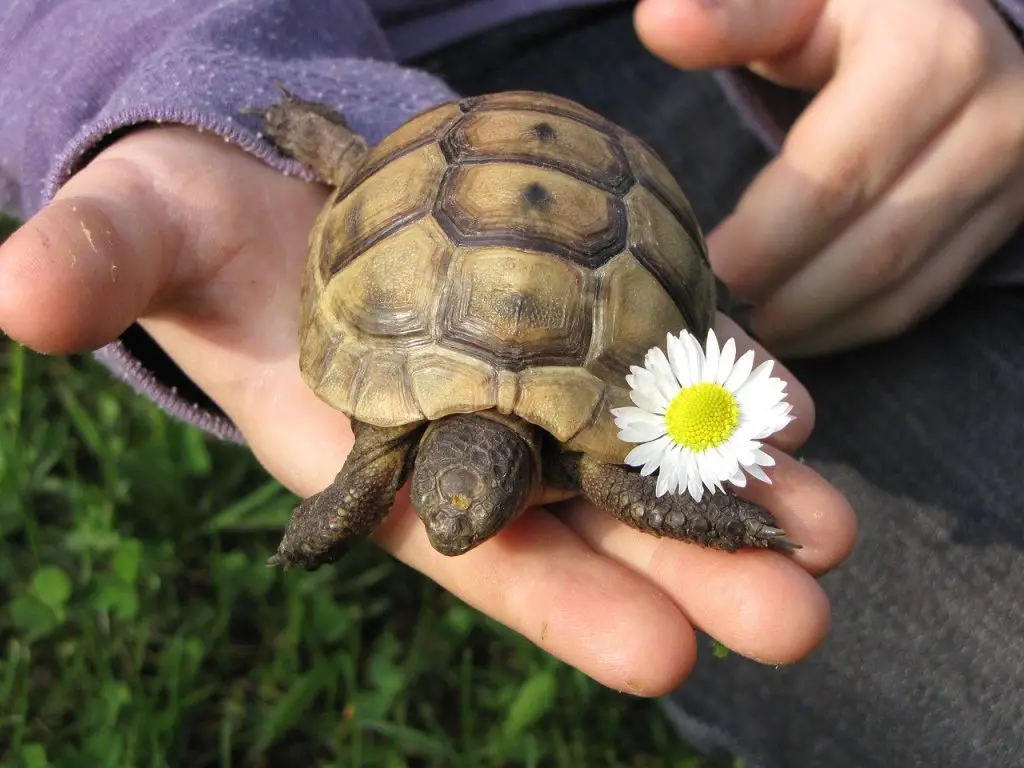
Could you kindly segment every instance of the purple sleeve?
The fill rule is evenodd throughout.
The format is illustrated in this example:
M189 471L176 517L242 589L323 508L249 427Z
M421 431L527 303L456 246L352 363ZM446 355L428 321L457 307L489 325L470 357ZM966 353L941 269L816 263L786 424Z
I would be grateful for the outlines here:
M274 99L278 80L300 95L330 103L344 112L354 128L374 144L413 114L454 95L446 85L430 75L398 66L384 34L363 0L131 0L6 0L0 19L0 208L27 218L39 209L114 133L145 122L175 122L216 132L286 173L303 175L299 167L280 158L256 134L254 120L237 118L240 106L265 104ZM151 359L138 359L121 340L99 351L96 356L117 376L173 414L223 438L241 440L234 426L213 408L183 396L167 377L155 375Z

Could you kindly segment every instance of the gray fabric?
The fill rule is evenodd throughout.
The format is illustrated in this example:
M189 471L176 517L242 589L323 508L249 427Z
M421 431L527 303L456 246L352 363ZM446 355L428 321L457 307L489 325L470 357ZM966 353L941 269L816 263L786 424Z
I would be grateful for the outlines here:
M735 656L716 660L708 642L693 678L664 703L683 736L700 747L744 756L750 768L1024 766L1024 609L1017 595L1024 580L1024 481L1014 449L1023 445L1020 415L1024 345L1014 337L1024 325L1024 290L976 287L966 291L931 320L899 340L862 351L793 366L818 401L818 428L805 452L814 466L850 496L861 517L863 536L851 561L822 580L834 603L831 639L808 660L787 670L765 667ZM705 227L720 219L767 156L757 141L738 124L709 77L676 73L645 54L629 33L629 15L611 10L583 25L572 15L534 21L479 39L469 56L440 55L425 63L464 94L509 87L545 88L578 99L639 133L663 154L686 188Z
M818 428L805 453L808 462L845 492L860 514L862 531L857 551L846 565L822 580L833 602L833 628L829 641L806 662L788 669L765 668L735 657L715 661L708 652L692 679L671 698L691 717L717 726L742 745L750 766L1011 766L1024 764L1024 612L1019 593L1024 574L1024 480L1018 468L1022 433L1019 411L1024 348L1017 335L1024 322L1024 293L1018 289L978 288L960 296L933 319L899 340L856 353L792 367L811 390L818 406Z

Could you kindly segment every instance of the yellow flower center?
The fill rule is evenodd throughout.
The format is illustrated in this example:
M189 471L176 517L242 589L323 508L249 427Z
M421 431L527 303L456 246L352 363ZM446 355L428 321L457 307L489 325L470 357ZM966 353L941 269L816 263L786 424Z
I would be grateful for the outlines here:
M680 391L669 404L664 417L668 434L673 441L695 452L701 452L726 442L738 426L740 414L738 405L733 395L718 383L701 382Z

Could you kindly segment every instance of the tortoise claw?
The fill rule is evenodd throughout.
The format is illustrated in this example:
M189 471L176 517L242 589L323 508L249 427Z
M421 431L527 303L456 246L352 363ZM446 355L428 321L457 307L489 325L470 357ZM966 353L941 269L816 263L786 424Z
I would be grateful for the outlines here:
M764 526L760 532L760 537L766 540L769 548L788 554L799 549L803 546L786 538L786 532L779 528L772 526Z

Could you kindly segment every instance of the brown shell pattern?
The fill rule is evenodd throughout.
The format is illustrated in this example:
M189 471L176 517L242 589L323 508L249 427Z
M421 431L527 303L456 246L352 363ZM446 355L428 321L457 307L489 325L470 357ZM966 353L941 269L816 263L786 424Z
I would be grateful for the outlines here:
M445 104L413 118L376 147L359 173L327 202L311 238L311 256L305 277L300 364L307 383L326 401L355 419L383 426L489 409L516 415L547 430L571 449L588 452L605 461L621 462L630 447L618 440L610 408L629 403L625 376L653 345L664 345L666 334L688 328L702 339L714 314L715 288L700 228L682 191L654 152L636 137L576 103L546 94L514 91Z

